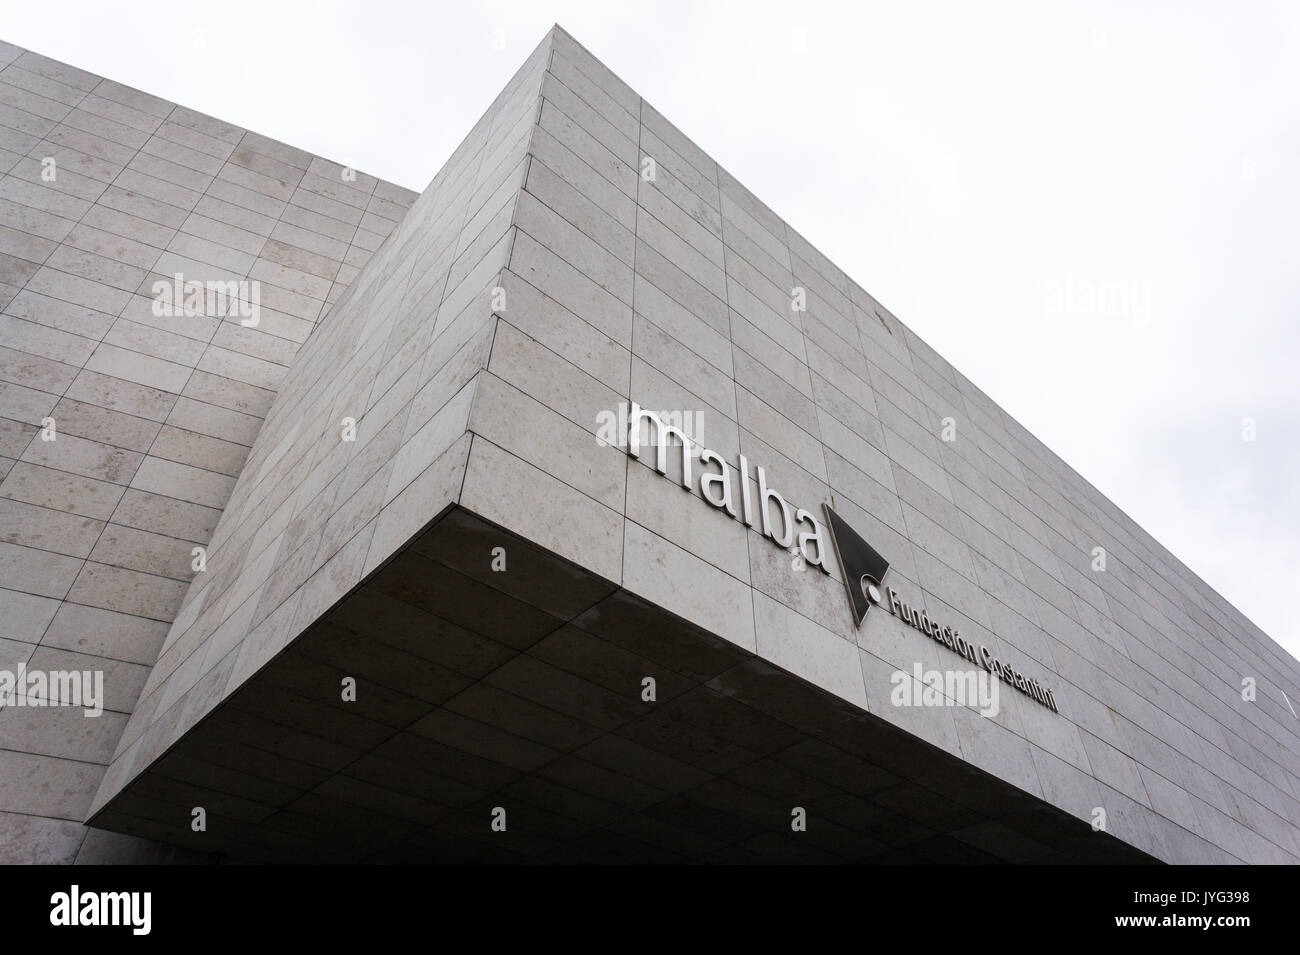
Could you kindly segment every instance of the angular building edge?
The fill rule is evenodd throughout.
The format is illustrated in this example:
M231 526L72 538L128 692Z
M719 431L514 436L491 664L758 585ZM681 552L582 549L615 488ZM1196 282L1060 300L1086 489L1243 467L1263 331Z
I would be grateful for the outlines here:
M94 801L93 815L448 506L456 503L1086 821L1097 804L1115 806L1116 835L1166 861L1296 861L1298 748L1280 700L1245 710L1235 700L1235 670L1295 683L1300 667L559 28L534 52L295 357L212 536L208 572L191 583ZM843 611L839 572L790 578L787 556L593 435L599 413L629 398L649 407L703 409L711 423L710 443L730 459L744 449L807 508L832 498L858 528L893 554L900 584L1016 661L1063 683L1061 723L1017 705L993 721L961 708L924 718L892 708L878 687L917 653L879 613L857 634ZM949 449L934 438L941 408L961 416L969 444ZM1088 548L1101 537L1114 557L1114 578L1089 579ZM810 310L792 323L781 302L791 285L806 286ZM1180 649L1179 638L1199 644L1210 666ZM654 183L640 175L644 154L657 160Z

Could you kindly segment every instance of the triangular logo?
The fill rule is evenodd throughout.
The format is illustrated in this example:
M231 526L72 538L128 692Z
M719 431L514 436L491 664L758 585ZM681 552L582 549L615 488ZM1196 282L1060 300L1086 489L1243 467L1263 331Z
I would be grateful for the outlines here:
M855 626L860 626L872 603L880 601L879 587L889 567L889 562L872 547L849 525L833 511L829 504L823 504L836 553L839 560L854 617Z

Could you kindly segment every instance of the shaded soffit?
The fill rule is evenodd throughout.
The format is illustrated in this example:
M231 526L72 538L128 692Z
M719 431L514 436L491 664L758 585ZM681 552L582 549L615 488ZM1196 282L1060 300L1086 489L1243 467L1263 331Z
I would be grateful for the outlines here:
M114 797L89 823L239 860L274 862L1047 862L1150 863L1153 858L886 722L455 506L444 513ZM807 811L807 831L790 829L795 806ZM195 806L206 812L206 832L190 829ZM495 807L505 809L506 832L490 828ZM356 700L342 700L343 678L356 679ZM493 548L505 547L506 571L493 570ZM644 678L655 678L656 701L642 700Z

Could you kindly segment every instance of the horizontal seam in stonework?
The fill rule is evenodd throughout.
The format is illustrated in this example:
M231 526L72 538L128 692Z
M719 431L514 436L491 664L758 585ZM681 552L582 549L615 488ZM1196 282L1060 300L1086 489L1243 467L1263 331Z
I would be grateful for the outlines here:
M262 210L240 205L231 200L212 193L211 188L218 183L223 183L243 189L265 199L283 204L284 208L274 217L277 221L284 221L283 214L290 208L295 208L312 215L317 215L353 229L359 228L361 223L352 223L339 219L317 210L293 201L293 196L286 200L269 194L258 193L246 186L221 178L219 173L209 177L211 181L207 185L193 206L178 206L166 200L142 192L134 194L150 202L159 204L175 210L179 213L184 213L187 219L191 215L198 215L212 218L196 211L203 198L208 198L231 205L236 208L268 218L273 218ZM71 222L79 222L90 209L100 207L124 215L128 215L159 227L169 229L174 232L183 229L184 221L179 225L174 225L141 215L136 212L126 212L104 202L103 201L105 194L116 185L116 179L123 172L129 171L139 173L139 170L134 170L124 165L114 177L114 181L107 182L104 188L94 200L87 199L70 193L58 193L78 202L89 204L89 208L76 220L72 219L68 216L37 207L28 206L16 199L5 199L4 201L12 202L56 218ZM293 222L286 222L290 225L326 239L337 242L346 241L318 231L308 226ZM364 209L363 213L370 214L389 223L394 226L400 224L400 220L393 220L370 209ZM11 171L2 175L16 181L31 184L31 180L15 175ZM218 219L214 219L223 224L248 232L249 230L230 222ZM107 230L100 230L136 242L141 242L133 236L122 236ZM38 233L31 233L16 227L11 227L20 232L42 238L46 238ZM374 235L382 235L371 230L362 230ZM304 190L314 195L320 195L310 190ZM127 191L118 186L119 191ZM95 178L94 182L103 182ZM159 178L158 182L167 182ZM229 161L223 161L223 166ZM321 198L330 198L325 195ZM54 241L47 238L46 241ZM263 238L269 238L269 235ZM63 244L62 240L59 244Z

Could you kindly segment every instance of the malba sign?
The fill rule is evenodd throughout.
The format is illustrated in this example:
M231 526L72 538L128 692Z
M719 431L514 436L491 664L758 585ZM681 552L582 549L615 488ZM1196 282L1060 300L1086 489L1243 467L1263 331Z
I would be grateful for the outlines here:
M714 450L698 447L685 428L666 421L660 415L633 402L620 406L616 417L618 438L632 458L645 460L658 474L667 475L672 454L676 456L682 489L691 491L697 487L704 501L753 529L786 551L797 549L805 562L827 574L828 540L837 554L856 627L860 626L871 606L882 603L895 617L995 675L1040 704L1059 712L1053 693L1009 664L999 660L987 646L974 644L953 627L942 625L904 602L892 588L885 588L887 599L881 595L881 585L890 563L828 505L823 503L825 524L810 510L793 506L769 482L763 466L754 466L752 488L750 461L741 453L736 468ZM694 464L697 457L700 467L697 483Z

